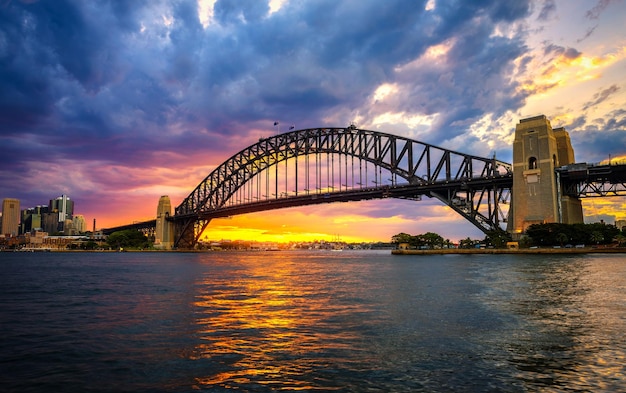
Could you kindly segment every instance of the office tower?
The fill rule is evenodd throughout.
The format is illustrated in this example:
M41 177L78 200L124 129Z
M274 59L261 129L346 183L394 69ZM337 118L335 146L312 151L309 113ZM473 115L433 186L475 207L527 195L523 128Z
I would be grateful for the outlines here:
M74 202L70 200L69 196L63 195L53 200L50 200L50 208L51 212L58 211L58 222L64 223L66 219L72 219L73 212L74 208Z
M22 210L21 215L21 233L25 234L34 231L41 231L44 227L44 217L48 212L48 206L40 206L42 205Z
M3 200L2 209L2 220L1 233L5 235L17 236L19 234L20 218L20 200L11 198L7 198Z
M52 232L64 232L66 220L71 220L73 215L74 203L67 195L63 195L50 201L49 207L50 213L56 215L56 225Z

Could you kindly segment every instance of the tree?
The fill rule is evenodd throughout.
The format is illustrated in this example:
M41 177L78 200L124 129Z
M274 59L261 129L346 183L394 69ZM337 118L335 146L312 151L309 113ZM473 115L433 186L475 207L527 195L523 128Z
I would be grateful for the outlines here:
M519 243L520 248L528 248L532 246L532 239L528 236L524 235L520 238Z
M545 224L533 224L528 227L526 231L526 235L532 239L534 245L550 245L551 236L549 227Z
M620 233L616 237L615 235L614 241L616 241L617 242L619 247L622 247L625 243L626 245L626 236Z
M603 241L604 241L604 235L599 231L593 231L590 236L591 241L596 243L597 244L598 244Z
M83 245L83 249L88 250L93 250L97 248L98 244L95 242L91 240L90 240Z
M111 248L116 249L120 249L124 248L131 249L143 249L148 248L152 245L149 242L148 238L139 231L130 229L121 231L114 232L107 237L107 242Z
M566 234L561 232L556 235L556 239L559 243L562 247L563 245L563 244L569 240L569 238Z
M391 237L391 242L396 244L405 243L411 243L413 236L406 233L400 233L395 235Z
M468 237L465 239L463 239L459 241L459 248L467 249L474 248L474 246L476 243L476 241L472 240L472 239Z
M610 242L616 236L621 232L613 225L608 225L604 223L584 224L583 223L575 224L546 223L548 224L534 224L528 227L525 234L532 239L533 244L537 245L552 246L568 241L574 244L580 244L595 243L597 244ZM567 236L567 240L563 240L563 235Z
M485 239L486 243L491 245L496 248L504 248L506 245L506 243L512 240L511 235L506 232L501 230L499 231L490 231L487 235Z
M431 232L428 232L422 235L421 235L423 240L425 244L431 248L440 248L444 245L444 241L443 237L435 233Z

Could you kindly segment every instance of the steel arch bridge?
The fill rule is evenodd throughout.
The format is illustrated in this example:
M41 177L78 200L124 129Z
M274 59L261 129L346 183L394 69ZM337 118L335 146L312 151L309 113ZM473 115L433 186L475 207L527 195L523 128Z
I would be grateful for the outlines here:
M352 125L345 128L316 128L297 130L264 138L235 154L215 169L183 200L169 220L174 222L176 235L174 246L178 248L193 248L211 220L215 218L282 208L334 202L341 202L392 197L419 201L423 195L438 199L486 233L503 230L500 225L506 222L513 178L511 164L491 158L485 158L452 151L407 138L376 131L362 130Z

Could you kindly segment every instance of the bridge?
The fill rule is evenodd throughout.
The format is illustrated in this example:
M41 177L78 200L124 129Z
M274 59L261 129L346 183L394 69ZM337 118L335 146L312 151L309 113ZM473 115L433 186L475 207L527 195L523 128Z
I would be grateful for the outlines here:
M157 219L104 230L108 234L116 230L134 228L148 231L156 229L156 237L171 246L182 249L193 248L212 219L269 210L326 203L389 198L419 200L423 197L436 198L487 234L497 231L504 231L508 225L514 178L513 165L499 160L452 151L408 138L371 130L362 130L353 125L343 128L312 128L292 131L264 138L233 155L214 170L171 213L168 197L165 208L160 205ZM597 196L626 195L626 165L591 166L584 163L551 168L560 183L559 192L573 198L594 196L592 190L596 190Z
M618 162L614 164L609 163L604 165L583 163L567 165L556 169L556 173L562 185L562 194L579 198L617 196L626 196L626 162Z

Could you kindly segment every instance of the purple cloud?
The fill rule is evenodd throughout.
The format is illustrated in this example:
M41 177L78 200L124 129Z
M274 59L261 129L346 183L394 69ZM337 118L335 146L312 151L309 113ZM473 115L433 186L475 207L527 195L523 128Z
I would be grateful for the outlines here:
M297 123L298 128L347 125L357 113L369 123L388 110L423 116L439 114L426 135L426 142L443 145L467 132L469 126L487 114L496 118L522 108L530 92L522 90L514 78L515 60L522 69L530 64L525 29L512 27L530 17L532 1L438 1L433 9L426 9L427 1L290 1L271 14L268 0L243 4L222 0L215 2L208 26L202 24L196 3L161 0L124 2L60 0L52 2L4 2L0 7L0 141L0 188L5 196L20 196L25 206L42 203L63 191L75 199L91 199L102 193L112 199L116 191L171 183L171 176L156 173L160 169L175 170L184 178L201 180L204 174L194 172L217 165L264 134L275 132L271 122L278 119L285 124ZM371 105L371 97L381 84L397 84L401 89L389 103ZM572 59L581 55L576 49L552 45L545 49ZM447 50L437 62L428 60L428 49L443 45ZM553 0L544 4L539 16L544 19L556 12ZM619 129L623 116L615 116L615 121L606 121L604 126ZM398 132L415 132L407 126L396 126ZM599 103L610 91L589 101ZM54 176L46 174L46 167L57 172ZM196 184L187 184L190 192Z

